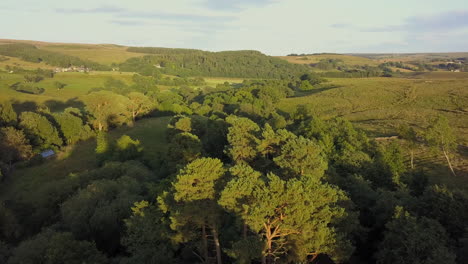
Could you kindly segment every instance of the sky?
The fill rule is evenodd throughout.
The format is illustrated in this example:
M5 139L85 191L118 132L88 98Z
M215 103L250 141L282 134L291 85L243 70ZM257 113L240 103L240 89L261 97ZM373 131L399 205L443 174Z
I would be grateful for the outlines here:
M0 38L79 43L108 43L132 46L145 46L179 48L192 48L212 51L231 50L258 50L269 55L284 55L292 53L318 53L322 52L345 53L395 53L418 52L455 52L468 51L468 4L467 0L317 0L116 0L109 1L104 0L0 0Z

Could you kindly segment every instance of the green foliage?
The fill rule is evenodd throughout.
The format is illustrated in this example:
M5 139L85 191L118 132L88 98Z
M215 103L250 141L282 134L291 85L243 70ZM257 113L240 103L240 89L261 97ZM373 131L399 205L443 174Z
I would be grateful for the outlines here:
M67 84L65 83L61 83L63 82L56 81L55 83L54 81L54 86L58 89L56 90L61 90L67 86Z
M122 220L129 217L131 213L130 208L134 202L142 200L144 191L143 183L139 182L135 179L127 176L123 176L115 180L109 180L107 179L94 181L62 204L61 211L64 223L78 239L91 239L96 242L98 248L105 251L110 254L114 253L118 250L120 243L120 237L123 223Z
M124 71L138 72L144 75L152 75L159 72L166 74L182 76L244 77L245 78L275 78L295 76L307 71L307 67L303 65L291 64L281 59L270 57L256 51L237 51L209 52L198 50L177 49L134 47L130 47L127 51L154 54L142 57L131 58L120 65L120 69ZM154 65L160 65L160 68L155 67Z
M97 132L96 143L96 147L95 152L97 155L98 164L102 164L103 162L109 158L110 154L111 147L106 133L104 132L99 132L98 134Z
M455 136L452 128L449 124L447 118L441 115L436 118L432 120L430 126L426 130L425 137L430 146L439 149L443 151L450 151L454 149L456 145L456 136Z
M300 84L299 89L302 91L309 91L314 89L314 88L310 83L309 81L305 80L303 80Z
M184 242L195 242L194 248L200 253L207 262L209 257L207 235L209 231L215 244L219 264L221 256L221 247L219 243L218 230L221 223L220 216L222 212L217 204L218 191L218 184L225 171L223 167L223 163L218 159L208 158L201 158L193 161L180 171L173 184L173 188L170 193L165 193L165 197L159 197L160 207L165 212L170 211L171 228L178 233L178 239Z
M255 147L258 140L254 133L260 130L258 125L249 119L235 116L230 116L226 118L226 122L232 126L228 130L227 138L230 145L225 151L235 162L239 162L252 160L257 154L256 148Z
M6 101L0 104L0 125L5 126L12 125L16 125L17 121L17 115L13 108L11 103L8 101Z
M87 241L79 241L74 239L71 233L61 233L50 230L45 230L45 231L32 238L21 243L18 247L13 250L12 255L7 264L32 264L36 263L53 264L63 263L78 264L84 263L97 264L107 263L108 262L106 257L96 249L94 244Z
M404 163L404 158L401 147L398 143L394 142L384 147L380 146L375 158L375 169L373 181L380 186L384 186L388 187L397 186L404 187L405 185L401 178L403 174L407 171L407 169Z
M26 93L29 94L33 94L38 95L44 93L45 89L40 87L34 86L34 85L30 83L26 83L18 82L11 85L10 88L18 92Z
M120 262L122 263L138 263L161 264L177 263L176 258L176 252L177 246L173 243L169 242L171 238L172 233L169 227L168 221L157 207L149 204L146 200L140 202L136 202L132 208L133 213L131 217L125 220L126 230L126 234L122 241L123 245L127 247L127 251L131 256L126 258Z
M90 127L86 124L84 124L82 119L70 113L65 112L53 114L54 119L58 125L63 136L68 145L72 145L79 141L88 139L94 135L94 134Z
M191 162L200 156L202 151L202 144L200 140L197 136L187 132L183 132L175 135L172 139L168 147L167 154L167 159L175 170L176 165L183 166Z
M131 117L131 115L128 110L130 103L129 99L127 97L108 91L100 91L91 93L83 98L83 100L86 106L86 110L94 117L93 124L94 128L100 131L107 130L109 126L113 125L117 126L122 124L128 122Z
M133 121L138 117L148 114L150 111L154 109L155 105L147 96L142 93L138 92L130 92L127 96L129 100L128 109L130 110Z
M458 191L452 191L443 186L434 185L425 190L421 198L421 202L417 209L420 214L437 220L442 225L443 225L452 238L458 240L463 236L468 222L468 197L465 193Z
M132 160L140 158L142 154L143 148L141 145L139 140L134 140L128 136L127 135L123 135L118 139L117 140L115 145L112 150L113 159L119 161L123 161Z
M274 158L276 164L287 171L299 176L304 176L320 178L323 176L323 173L326 169L328 165L321 154L322 151L320 146L312 141L301 136L289 139L281 148L280 155Z
M19 124L23 129L25 133L31 141L32 144L40 149L57 148L63 145L63 142L59 135L57 130L51 123L47 118L37 113L29 112L23 112L20 116L20 122Z
M29 159L33 155L32 151L32 147L29 143L29 141L21 130L18 130L13 127L4 127L0 129L0 161L1 161L7 164L12 164L10 163Z
M324 184L314 178L294 179L286 181L282 180L277 176L270 173L266 179L261 178L254 184L241 184L251 172L247 169L246 173L241 173L228 184L219 203L229 208L233 205L238 207L243 206L243 211L239 215L250 229L262 237L265 242L262 253L271 263L273 259L282 258L298 261L304 261L309 254L327 253L338 261L348 258L352 251L351 243L332 225L341 222L348 216L344 209L337 204L348 199L338 188ZM242 193L237 195L237 199L230 193L238 191L239 186ZM286 254L291 248L295 250Z
M224 173L223 163L219 159L205 158L201 158L195 160L189 164L183 169L180 172L174 185L175 193L173 198L177 201L191 202L198 200L213 200L216 196L215 183Z
M387 225L384 239L380 245L379 250L376 254L377 262L382 264L389 263L415 264L422 263L455 263L455 255L451 252L447 246L447 236L442 226L436 221L423 217L418 219L407 212L401 207L396 207L394 217Z

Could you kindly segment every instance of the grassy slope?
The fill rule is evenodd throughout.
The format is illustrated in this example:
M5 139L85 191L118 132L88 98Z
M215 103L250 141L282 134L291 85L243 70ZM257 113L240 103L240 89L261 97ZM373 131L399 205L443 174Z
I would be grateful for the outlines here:
M461 154L455 157L454 163L462 176L456 180L450 174L441 155L436 156L427 149L421 149L417 160L421 166L432 169L432 175L437 178L436 182L443 182L452 186L468 186L468 162L466 149L468 145L468 83L463 80L420 80L389 78L371 78L367 79L333 79L314 92L300 94L296 97L285 99L280 103L279 108L287 112L293 111L298 104L310 104L316 113L325 117L341 116L350 120L358 127L365 130L371 136L382 136L395 135L396 129L400 124L408 123L422 129L428 125L427 121L441 113L447 117L454 128L460 144ZM443 174L447 177L439 177Z
M132 57L144 56L146 54L139 53L135 53L126 51L127 47L122 46L110 45L81 45L75 44L73 45L56 45L40 46L40 50L41 49L52 51L96 62L106 65L110 65L113 63L121 63Z
M4 197L12 197L17 194L33 192L35 187L46 182L68 177L71 173L75 173L96 168L96 155L94 151L96 145L95 138L87 141L79 143L66 149L62 152L57 154L56 158L45 162L44 164L30 168L18 169L9 177L10 181L8 184L1 185L9 188L0 190L0 194ZM156 159L157 154L165 151L166 145L166 140L165 133L170 117L161 117L159 118L150 118L137 121L134 127L123 127L113 130L109 133L109 138L114 140L126 133L134 139L140 140L144 149L144 157L151 162Z
M0 69L5 69L6 66L14 67L15 66L30 70L39 68L48 69L53 69L56 67L48 65L44 63L36 63L24 61L16 57L2 56L8 58L8 60L4 61L0 61Z
M324 59L339 59L343 60L344 64L349 65L358 65L363 66L365 65L376 66L380 63L374 60L362 57L354 56L350 55L334 54L316 54L318 55L300 56L280 56L279 58L286 60L291 63L302 64L307 64L316 63Z
M13 100L19 103L31 102L38 103L53 102L51 101L61 102L65 102L86 94L90 89L102 86L106 80L110 77L124 81L128 84L132 84L132 73L104 72L93 72L88 74L84 73L71 72L71 73L57 73L54 78L48 78L34 85L45 88L45 92L43 94L37 95L28 94L15 91L9 88L11 84L18 82L23 81L23 76L19 74L0 73L0 101L9 100ZM68 84L63 90L58 90L53 86L56 81Z

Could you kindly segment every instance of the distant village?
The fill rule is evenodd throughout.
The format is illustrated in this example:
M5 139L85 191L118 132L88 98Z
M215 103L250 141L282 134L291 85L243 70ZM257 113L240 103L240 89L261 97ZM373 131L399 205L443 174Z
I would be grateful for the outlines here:
M88 68L84 66L76 67L78 66L69 66L71 67L63 68L55 68L54 71L55 73L64 72L90 72L91 70L91 68Z

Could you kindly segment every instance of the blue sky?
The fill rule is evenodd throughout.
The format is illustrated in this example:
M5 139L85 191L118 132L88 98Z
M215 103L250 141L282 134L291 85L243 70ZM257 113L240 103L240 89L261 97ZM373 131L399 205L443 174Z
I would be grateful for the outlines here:
M394 0L390 1L378 0L229 0L87 0L74 1L66 0L1 0L0 5L0 38L24 39L59 42L90 43L110 43L135 46L146 46L192 48L215 51L228 50L255 49L271 55L285 55L291 53L344 52L441 52L468 51L468 0Z

